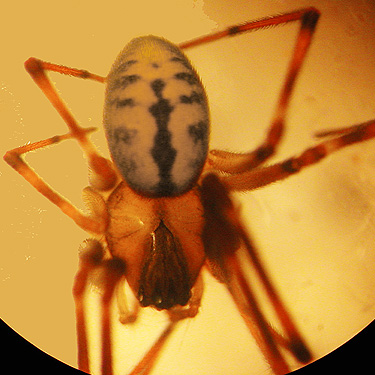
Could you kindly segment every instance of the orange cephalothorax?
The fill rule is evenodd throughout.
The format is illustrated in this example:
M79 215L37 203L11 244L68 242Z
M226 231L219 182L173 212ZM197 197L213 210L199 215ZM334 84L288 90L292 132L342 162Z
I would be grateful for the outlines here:
M196 188L181 196L168 198L148 198L139 195L122 182L111 195L107 203L110 220L106 236L111 255L123 259L128 269L126 279L143 307L151 305L159 309L167 309L176 305L185 305L189 301L190 290L194 283L204 262L205 257L201 237L203 222L202 208Z

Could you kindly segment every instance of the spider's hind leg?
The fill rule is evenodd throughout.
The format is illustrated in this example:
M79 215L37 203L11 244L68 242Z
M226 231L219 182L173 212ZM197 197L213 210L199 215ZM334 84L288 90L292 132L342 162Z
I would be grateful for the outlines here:
M265 358L276 375L281 375L289 372L289 367L280 350L280 346L286 349L301 363L308 363L311 359L311 355L295 325L272 284L258 256L257 251L249 236L245 230L240 218L238 210L234 205L225 187L217 176L213 174L207 174L202 182L202 201L205 213L205 225L203 231L203 240L207 257L217 276L224 282L251 333L254 337ZM254 270L266 293L269 301L278 319L283 331L283 336L272 328L267 321L245 271L245 266Z
M73 292L76 308L76 319L78 350L78 365L79 369L88 373L90 372L88 336L86 314L86 296L87 288L92 277L96 278L96 272L100 272L100 285L102 290L101 301L101 362L103 375L113 375L112 358L111 309L111 304L116 287L125 274L125 264L120 258L105 259L105 251L101 243L93 238L85 242L85 246L82 246L80 250L80 261L79 268L74 281Z
M224 176L222 180L225 186L232 191L250 191L270 184L281 180L298 173L307 167L316 164L331 154L338 151L343 148L354 144L363 142L375 138L375 119L345 128L339 128L335 130L330 130L318 133L317 136L323 138L327 138L316 145L306 149L299 155L290 158L284 161L271 165L259 168L240 174Z
M360 130L365 128L375 122L375 119L363 123L357 124L351 126L336 128L319 131L314 134L315 137L320 138L328 137L333 136L337 136L351 133L360 131Z

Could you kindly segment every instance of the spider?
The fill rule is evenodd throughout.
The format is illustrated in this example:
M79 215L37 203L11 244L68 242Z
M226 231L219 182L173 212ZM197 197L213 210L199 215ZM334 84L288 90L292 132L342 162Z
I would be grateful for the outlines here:
M25 145L9 151L3 156L6 162L80 227L92 235L80 248L80 262L73 288L76 312L79 369L90 373L89 349L85 308L87 288L93 278L99 279L103 292L101 298L101 370L104 375L113 374L110 307L116 296L121 323L128 324L136 319L138 307L151 307L168 313L169 324L130 375L149 374L170 335L181 320L194 317L198 313L203 291L202 270L207 268L218 281L225 284L248 328L274 373L283 375L291 370L283 352L288 351L302 364L312 361L312 354L271 282L257 254L257 249L242 222L238 208L232 201L231 192L254 190L286 178L317 162L343 147L375 137L375 120L318 134L324 140L299 155L272 165L263 164L274 155L283 136L286 115L294 86L309 48L320 14L316 8L305 8L293 12L244 23L177 45L159 37L147 36L134 39L120 52L107 77L31 58L25 62L25 68L64 120L69 129L68 133ZM299 22L300 26L292 56L272 121L263 143L254 150L242 154L219 150L209 150L209 113L207 96L199 77L182 50L230 36L290 22ZM58 143L71 137L77 141L87 158L90 170L90 186L84 189L84 195L91 215L84 214L44 182L22 157L25 153ZM94 128L81 128L56 92L47 75L48 71L106 83L104 125L112 160L102 157L88 138ZM267 321L246 272L248 265L254 269L278 318L282 332L277 331ZM137 300L136 306L128 306L124 291L125 282L131 288Z

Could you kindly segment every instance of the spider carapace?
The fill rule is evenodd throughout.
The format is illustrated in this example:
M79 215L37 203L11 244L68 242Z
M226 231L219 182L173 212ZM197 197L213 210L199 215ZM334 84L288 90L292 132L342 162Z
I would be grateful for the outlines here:
M105 375L113 374L112 356L111 301L116 293L121 323L134 321L138 305L154 307L168 312L169 324L131 374L149 374L171 333L179 320L197 315L203 291L202 269L206 268L221 282L225 284L247 326L275 375L288 373L291 365L281 349L286 349L301 363L309 362L312 356L294 322L269 279L230 195L231 191L250 191L288 177L343 147L372 138L375 134L375 120L323 133L321 142L298 155L282 162L270 165L263 165L276 151L284 133L285 119L293 89L310 45L320 14L316 8L305 8L293 12L244 23L177 45L159 37L147 36L134 39L120 53L107 77L31 58L24 63L27 70L69 127L69 133L16 148L7 152L3 158L32 185L81 227L94 236L81 247L80 262L73 289L76 306L78 365L81 370L90 372L89 349L85 307L87 287L92 274L100 272L102 281L101 323L101 372ZM209 150L209 113L206 94L200 79L182 50L214 41L218 39L289 22L298 22L300 26L295 45L272 120L264 141L258 148L247 153L235 153L219 150ZM44 182L22 158L23 154L71 138L77 141L87 158L90 169L90 186L83 190L92 215L84 214ZM56 92L47 75L47 70L106 83L104 125L112 160L102 157L88 138L93 128L81 128ZM279 332L268 323L246 274L246 263L253 266L283 331ZM128 308L123 286L127 282L138 301L134 308Z

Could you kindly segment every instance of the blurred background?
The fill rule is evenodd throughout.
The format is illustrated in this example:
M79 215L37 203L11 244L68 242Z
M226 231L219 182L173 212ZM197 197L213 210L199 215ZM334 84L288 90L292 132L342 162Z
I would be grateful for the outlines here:
M23 63L30 56L106 75L116 55L133 37L150 34L159 35L178 43L242 22L310 6L316 6L322 13L313 42L295 90L287 121L287 132L278 153L272 161L278 161L299 153L314 143L313 133L320 130L351 125L375 118L373 90L375 86L375 4L372 0L352 1L287 1L158 0L90 2L85 0L59 2L36 1L4 4L0 34L3 57L0 62L0 120L2 124L0 147L1 154L17 146L66 132L66 126L24 70ZM259 247L259 252L272 279L317 359L348 340L375 318L375 255L373 247L375 232L375 167L374 140L347 149L287 180L255 192L237 195L244 218ZM88 236L3 162L0 166L2 221L0 227L3 245L0 254L0 317L17 332L42 350L68 364L76 366L74 306L70 290L77 267L77 248ZM298 30L297 23L226 39L187 51L207 90L211 108L212 130L211 148L244 151L255 148L263 139L271 118ZM171 339L153 374L266 374L270 371L223 287L206 274L207 286L200 313L195 319L183 322ZM87 169L81 151L73 141L67 141L57 146L27 155L27 161L46 181L81 208L81 189L87 185ZM101 124L104 87L97 83L51 74L52 80L82 126L98 126L99 130L91 137L102 153L108 155ZM167 321L163 314L145 309L136 325L126 328L115 322L116 372L123 374L128 373L149 347ZM97 292L90 296L92 355L96 367L99 350L97 338Z

